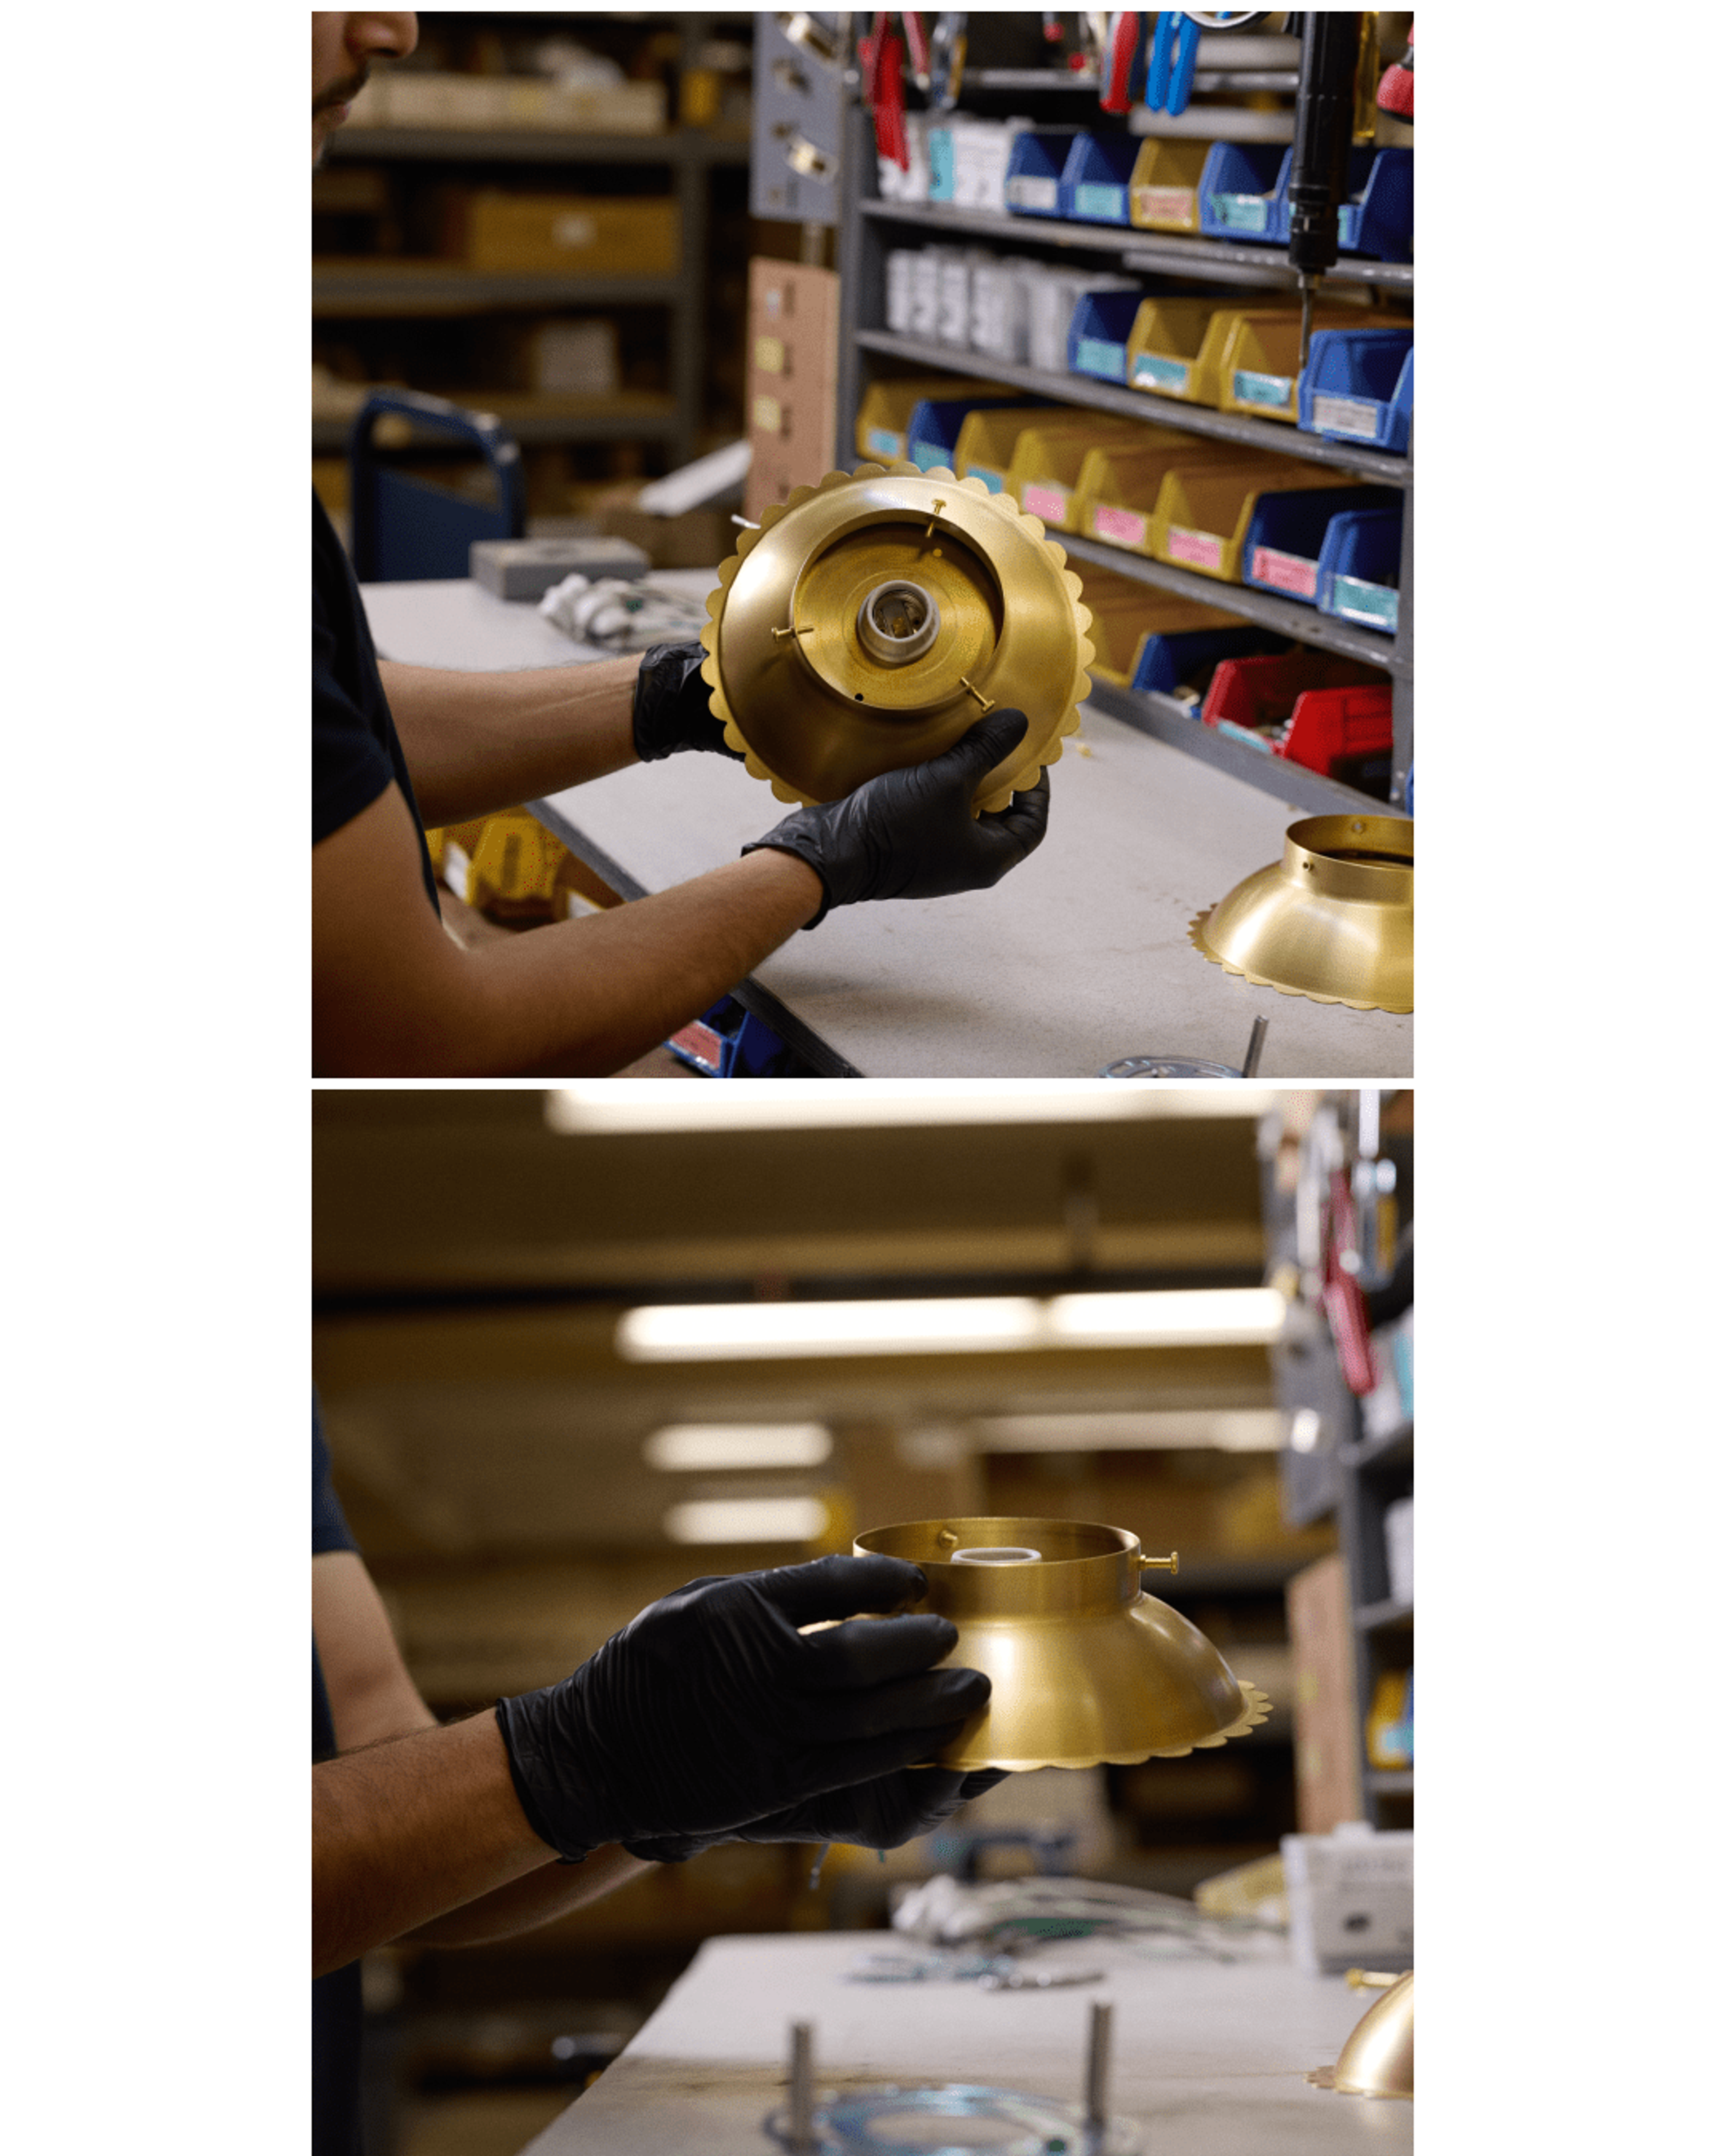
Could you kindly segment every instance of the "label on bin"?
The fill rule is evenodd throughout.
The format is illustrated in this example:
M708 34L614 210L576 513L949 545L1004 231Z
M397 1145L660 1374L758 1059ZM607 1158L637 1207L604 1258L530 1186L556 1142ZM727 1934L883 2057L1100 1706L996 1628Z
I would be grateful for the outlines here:
M1075 213L1081 217L1124 223L1127 214L1127 189L1118 185L1086 182L1077 185L1074 191Z
M1159 223L1189 227L1195 222L1195 190L1189 187L1139 186L1132 192L1134 219L1142 223Z
M1397 627L1399 611L1398 590L1337 573L1332 579L1328 611L1342 618L1358 621L1394 633Z
M1198 567L1220 571L1222 565L1223 542L1218 536L1177 526L1169 526L1168 552L1171 560Z
M1259 196L1213 193L1209 198L1214 216L1226 229L1261 233L1267 231L1270 204L1266 198Z
M1378 408L1374 404L1357 399L1320 393L1314 395L1312 424L1316 430L1373 441L1377 439Z
M1070 497L1064 489L1044 485L1029 485L1024 488L1021 506L1025 513L1038 517L1045 523L1058 525L1064 523L1068 512Z
M1006 196L1009 207L1020 210L1056 211L1059 205L1059 182L1057 178L1019 174L1013 177L1007 182Z
M865 430L865 444L868 454L897 460L904 456L904 445L902 434L879 428L871 428Z
M1236 370L1233 376L1232 397L1235 403L1249 403L1279 408L1291 408L1294 378L1247 370Z
M1076 371L1110 379L1125 381L1125 347L1105 340L1081 337L1078 341L1074 362Z
M1116 506L1097 504L1092 514L1092 527L1095 536L1131 547L1140 547L1144 544L1147 531L1147 516Z
M1254 549L1250 572L1252 581L1305 599L1316 601L1317 588L1317 562L1295 557L1261 545Z
M724 1040L715 1029L699 1021L693 1021L670 1037L668 1045L687 1060L711 1075L717 1075L722 1069Z
M1132 378L1134 384L1147 382L1157 389L1183 395L1187 388L1190 370L1189 363L1146 352L1141 352L1135 357Z

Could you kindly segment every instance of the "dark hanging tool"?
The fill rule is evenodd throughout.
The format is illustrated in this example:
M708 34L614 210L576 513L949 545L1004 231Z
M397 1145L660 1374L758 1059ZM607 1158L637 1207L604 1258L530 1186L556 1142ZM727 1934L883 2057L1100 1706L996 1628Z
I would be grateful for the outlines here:
M1290 183L1288 259L1299 277L1301 311L1300 363L1302 371L1307 358L1317 279L1338 259L1339 206L1345 200L1363 18L1359 12L1309 11L1304 19Z

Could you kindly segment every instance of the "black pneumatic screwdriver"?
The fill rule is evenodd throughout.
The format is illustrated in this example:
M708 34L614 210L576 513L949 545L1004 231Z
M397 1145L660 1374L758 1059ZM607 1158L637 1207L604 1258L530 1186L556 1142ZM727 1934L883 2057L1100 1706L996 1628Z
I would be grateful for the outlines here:
M1305 14L1289 192L1288 262L1299 276L1301 312L1300 367L1307 362L1316 280L1337 261L1340 204L1345 199L1362 26L1361 13L1314 10Z

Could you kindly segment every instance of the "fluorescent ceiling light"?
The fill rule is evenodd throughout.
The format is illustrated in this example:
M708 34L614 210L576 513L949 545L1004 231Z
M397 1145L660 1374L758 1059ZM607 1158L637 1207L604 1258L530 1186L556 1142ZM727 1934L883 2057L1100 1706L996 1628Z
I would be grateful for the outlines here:
M1279 1338L1286 1305L1278 1290L1259 1288L1060 1296L1048 1300L1011 1297L650 1306L628 1311L618 1322L616 1348L629 1361L702 1361L806 1357L1014 1352L1050 1348L1264 1344Z
M828 1530L829 1517L826 1503L818 1497L693 1501L671 1507L664 1516L663 1529L670 1540L683 1544L744 1543L778 1542L808 1543L818 1540Z
M680 1424L663 1427L647 1438L642 1451L648 1465L665 1471L694 1471L764 1468L784 1469L820 1466L830 1457L834 1445L830 1432L821 1424L766 1425Z
M1028 1414L980 1418L969 1426L975 1450L1008 1453L1197 1449L1273 1452L1280 1449L1284 1430L1284 1415L1276 1408Z
M551 1130L563 1134L609 1134L1035 1123L1076 1124L1169 1119L1227 1118L1255 1121L1276 1104L1276 1090L1241 1082L1185 1087L1130 1082L875 1080L852 1086L818 1080L778 1080L765 1089L723 1086L665 1087L661 1081L614 1079L567 1085L546 1093L546 1118Z

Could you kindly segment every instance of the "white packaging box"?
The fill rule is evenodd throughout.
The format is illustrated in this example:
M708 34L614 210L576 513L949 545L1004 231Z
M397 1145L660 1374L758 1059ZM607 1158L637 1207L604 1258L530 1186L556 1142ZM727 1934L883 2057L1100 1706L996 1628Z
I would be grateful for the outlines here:
M1313 1974L1340 1974L1354 1966L1397 1971L1410 1968L1414 1958L1414 1833L1410 1830L1375 1831L1362 1823L1345 1823L1326 1836L1284 1835L1281 1843L1287 1890L1291 1951L1296 1964Z
M941 290L941 273L943 259L952 251L945 248L928 247L915 251L911 284L911 296L910 335L932 339L937 337Z
M1045 371L1064 373L1067 371L1067 344L1071 320L1080 297L1087 291L1137 289L1136 280L1106 273L1034 267L1027 272L1029 364Z
M968 349L970 343L973 280L976 271L989 267L990 259L986 253L973 249L950 252L941 265L937 335L942 342Z
M1024 272L1034 266L1021 259L1009 258L979 263L973 269L969 343L973 350L1014 365L1024 362L1029 351L1029 286Z
M1014 137L1030 124L1021 118L1002 121L961 120L955 116L952 123L953 157L953 200L956 206L1005 213L1005 171Z
M1394 1501L1386 1507L1384 1523L1389 1590L1391 1599L1409 1604L1414 1602L1414 1502L1412 1496Z
M913 325L913 284L917 250L901 249L888 249L886 257L886 313L887 330L896 334L911 334Z

